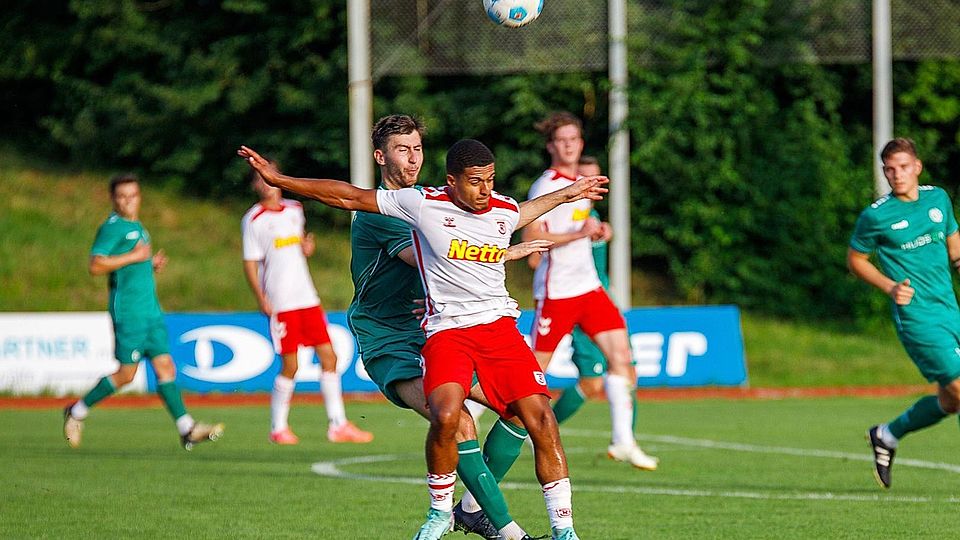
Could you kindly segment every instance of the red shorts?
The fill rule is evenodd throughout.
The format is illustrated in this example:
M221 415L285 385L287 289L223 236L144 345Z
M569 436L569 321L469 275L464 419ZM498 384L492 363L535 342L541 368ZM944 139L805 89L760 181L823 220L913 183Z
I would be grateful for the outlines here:
M508 405L524 397L540 394L549 396L545 377L529 347L517 329L515 318L502 317L491 323L465 328L455 328L441 331L428 337L421 353L424 358L424 392L428 397L434 389L443 384L453 382L458 384L469 394L475 370L483 391L492 409L503 417L513 416L506 411Z
M576 297L564 299L545 299L538 302L533 325L530 333L533 351L553 353L562 338L573 330L574 326L578 326L590 337L605 331L626 328L624 319L620 311L613 303L603 288L598 288L590 292Z
M283 355L297 352L300 346L313 346L331 343L327 330L327 324L325 314L320 306L315 306L274 314L270 319L270 330L275 349L279 354Z

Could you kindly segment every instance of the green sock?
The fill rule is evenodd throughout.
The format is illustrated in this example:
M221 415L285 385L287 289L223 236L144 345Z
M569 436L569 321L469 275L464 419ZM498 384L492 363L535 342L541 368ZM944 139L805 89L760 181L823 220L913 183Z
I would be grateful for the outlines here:
M902 414L888 424L888 428L891 434L898 439L911 432L919 430L935 424L948 415L940 407L937 396L930 395L920 399Z
M553 410L558 423L561 423L573 415L585 402L585 398L581 392L579 386L575 385L564 390L560 397L556 400L553 406Z
M84 403L87 407L90 407L114 393L115 389L109 377L103 377L94 388L89 391L82 399Z
M478 441L473 439L458 444L459 463L457 469L458 474L467 488L482 508L484 512L496 528L500 529L509 524L513 519L508 512L507 505L496 481L484 461Z
M187 414L180 392L174 381L166 381L157 385L157 392L163 401L171 416L175 420Z
M637 417L638 411L638 404L636 388L631 392L632 398L633 409L632 422L632 427L634 432L636 432Z
M527 436L527 430L499 418L494 424L486 438L483 450L483 458L498 484L512 466L520 454L523 443Z

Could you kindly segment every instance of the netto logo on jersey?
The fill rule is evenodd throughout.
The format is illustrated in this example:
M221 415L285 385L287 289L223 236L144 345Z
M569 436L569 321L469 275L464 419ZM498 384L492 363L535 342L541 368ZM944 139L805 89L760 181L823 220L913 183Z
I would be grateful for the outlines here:
M588 219L590 215L590 209L577 209L573 211L572 218L573 221L584 221Z
M451 241L447 256L448 259L473 261L473 262L494 263L501 262L507 250L494 245L486 244L482 246L471 245L468 241L455 239Z
M279 237L274 239L274 247L278 249L281 248L300 244L301 240L300 236L291 236L289 237Z

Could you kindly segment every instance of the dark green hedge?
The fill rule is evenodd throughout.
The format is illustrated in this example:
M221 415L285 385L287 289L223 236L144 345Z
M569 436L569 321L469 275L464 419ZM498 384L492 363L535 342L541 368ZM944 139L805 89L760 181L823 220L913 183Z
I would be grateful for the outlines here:
M637 266L667 272L684 302L731 302L765 312L797 317L874 319L884 312L884 299L849 277L844 265L846 242L857 213L873 199L870 66L771 62L771 49L783 58L804 45L806 13L801 2L668 0L631 39L630 115L633 227L630 233ZM302 0L278 4L260 0L77 0L69 2L13 0L0 16L0 127L7 142L81 166L140 170L146 180L174 184L190 195L217 197L245 194L244 165L233 157L237 144L246 143L268 152L293 174L346 177L348 172L345 3L340 0ZM547 160L532 124L551 110L568 109L584 117L589 151L605 160L608 85L602 74L565 73L482 77L395 77L376 82L375 115L399 111L420 116L427 122L425 183L441 183L443 148L461 136L485 140L497 153L499 190L521 198ZM960 134L960 61L932 60L896 65L897 133L917 139L928 171L924 181L940 184L956 195ZM316 209L320 217L343 226L345 214Z

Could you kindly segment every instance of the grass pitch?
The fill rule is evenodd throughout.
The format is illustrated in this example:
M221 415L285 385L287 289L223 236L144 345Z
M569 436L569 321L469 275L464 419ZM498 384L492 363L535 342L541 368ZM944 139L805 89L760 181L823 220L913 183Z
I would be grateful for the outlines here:
M0 536L11 538L381 538L404 539L413 536L427 508L422 450L426 424L419 417L385 403L350 403L347 410L353 420L377 434L370 445L334 445L324 439L324 413L320 406L294 406L290 421L303 440L297 447L277 447L267 443L268 410L264 407L196 408L194 417L227 422L225 438L187 453L180 448L172 424L163 409L95 408L87 422L83 447L73 451L62 441L60 410L0 410L0 457L6 465L0 474ZM573 481L576 526L583 539L686 538L831 538L932 537L951 534L959 505L960 460L957 456L957 424L955 418L906 439L897 455L893 489L884 492L875 484L863 431L872 423L889 419L910 403L912 398L874 399L840 398L763 401L708 400L641 403L638 433L645 450L662 458L657 472L639 472L603 457L610 423L605 403L591 403L561 428ZM545 534L548 525L529 450L525 451L504 482L505 494L515 518L532 533ZM490 413L481 419L484 431L493 419Z

